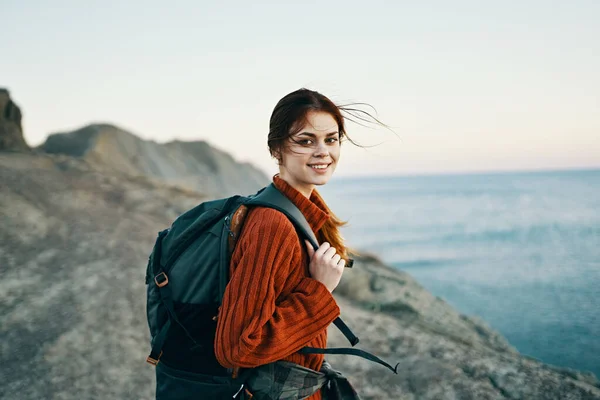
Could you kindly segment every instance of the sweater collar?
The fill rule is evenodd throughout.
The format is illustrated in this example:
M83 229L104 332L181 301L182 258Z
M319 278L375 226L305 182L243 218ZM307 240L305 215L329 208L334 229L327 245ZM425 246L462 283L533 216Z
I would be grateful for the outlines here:
M313 189L310 199L305 197L305 196L276 174L273 178L273 182L276 188L280 190L302 213L315 234L319 231L325 222L330 218L324 201L316 189Z

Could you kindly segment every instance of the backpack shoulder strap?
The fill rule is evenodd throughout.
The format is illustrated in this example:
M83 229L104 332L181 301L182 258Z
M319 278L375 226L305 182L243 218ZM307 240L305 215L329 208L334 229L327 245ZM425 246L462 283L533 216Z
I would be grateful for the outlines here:
M312 229L301 212L284 194L279 191L273 183L272 183L261 190L245 204L250 205L256 205L268 207L278 210L286 215L304 237L308 239L316 251L319 247L317 239ZM354 262L351 258L345 267L351 268Z
M260 191L245 204L248 206L262 206L275 209L287 216L302 236L308 239L315 250L319 249L318 241L312 229L299 209L282 193L272 183ZM353 347L358 344L359 340L343 321L338 317L334 322L335 325L349 341Z
M253 206L263 206L275 209L281 212L287 216L297 229L301 232L304 237L308 239L316 250L319 246L315 235L304 216L294 204L271 183L259 192L246 203L246 205Z

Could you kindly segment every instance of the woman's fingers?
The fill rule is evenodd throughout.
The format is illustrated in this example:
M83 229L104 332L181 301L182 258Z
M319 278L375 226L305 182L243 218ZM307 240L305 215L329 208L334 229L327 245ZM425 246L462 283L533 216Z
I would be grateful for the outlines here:
M327 242L325 242L321 244L319 248L316 252L316 256L318 257L322 257L325 252L330 250L331 249L331 245ZM335 252L335 249L334 250Z
M336 249L332 247L331 247L324 253L323 257L327 260L329 260L333 258L336 254Z
M313 248L309 241L305 240L305 243L307 247L310 259L319 259L323 262L337 267L339 267L342 262L342 266L345 265L345 261L341 257L341 255L337 254L337 250L333 247L327 242L323 242L315 252L314 248Z
M316 251L311 247L309 242L306 242L307 247L309 248L308 252L311 257L309 266L309 270L311 277L319 281L325 285L331 293L338 285L344 269L345 263L341 255L337 254L337 250L328 243L326 242L322 243Z
M341 259L341 256L339 254L335 254L332 259L332 262L337 265Z

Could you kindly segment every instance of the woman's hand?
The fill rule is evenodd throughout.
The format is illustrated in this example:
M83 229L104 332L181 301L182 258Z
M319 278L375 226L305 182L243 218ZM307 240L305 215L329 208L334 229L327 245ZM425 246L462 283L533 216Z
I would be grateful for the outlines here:
M310 260L309 269L311 277L319 281L325 285L327 289L331 292L336 288L340 281L345 265L345 260L342 260L340 255L336 254L336 249L326 242L322 243L319 248L315 251L312 245L307 241L305 241L307 247Z

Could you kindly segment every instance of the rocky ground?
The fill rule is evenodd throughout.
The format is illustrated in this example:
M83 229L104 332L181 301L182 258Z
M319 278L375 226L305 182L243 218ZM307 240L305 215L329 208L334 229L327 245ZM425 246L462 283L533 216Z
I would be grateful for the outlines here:
M150 399L153 394L153 369L144 361L148 351L148 331L145 319L145 264L156 233L181 212L205 198L199 193L168 186L138 177L98 173L84 161L64 156L6 153L0 155L0 263L2 271L0 342L0 399ZM497 333L487 328L483 322L461 315L440 299L431 295L406 274L386 267L375 258L366 256L358 259L354 268L347 271L336 294L346 321L361 338L360 347L401 365L397 376L377 365L358 358L340 356L330 357L332 364L346 372L365 399L600 399L600 386L593 376L551 367L520 355ZM331 346L345 346L339 334L331 328Z

